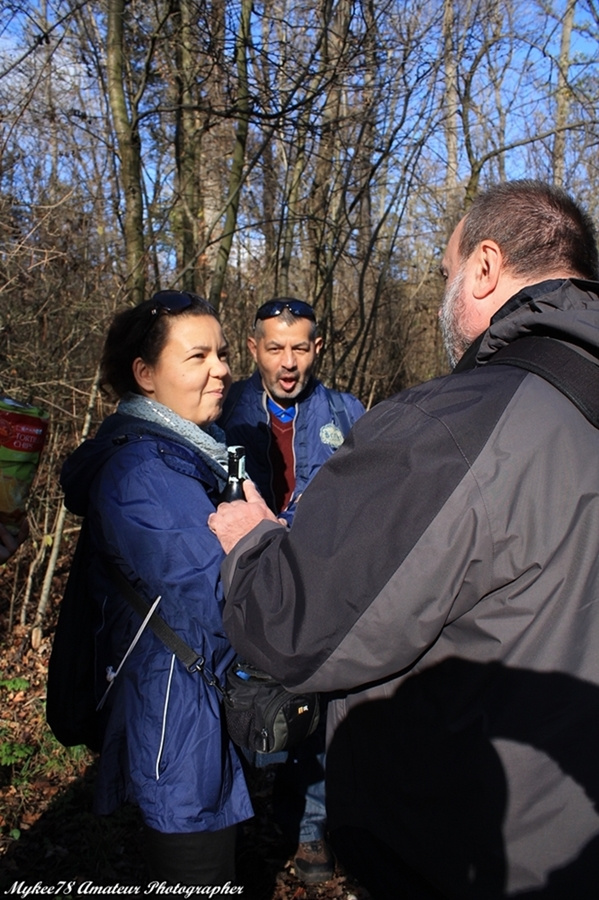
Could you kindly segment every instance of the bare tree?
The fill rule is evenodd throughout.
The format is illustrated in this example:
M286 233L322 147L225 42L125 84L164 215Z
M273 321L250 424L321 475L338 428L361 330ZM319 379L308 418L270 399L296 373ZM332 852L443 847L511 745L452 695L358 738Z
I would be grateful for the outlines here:
M127 284L133 301L138 303L144 298L146 281L141 174L141 148L138 107L143 95L144 78L135 93L126 90L125 43L125 0L108 0L107 11L107 52L106 59L108 92L121 165L120 173L124 198L124 236L127 265ZM146 57L146 72L151 58L149 51Z
M232 151L226 208L224 229L220 242L210 290L210 300L215 308L219 307L225 279L225 275L235 232L241 192L244 179L244 171L245 153L249 127L250 106L247 62L248 46L250 39L250 23L253 0L241 0L239 27L236 41L235 54L237 69L237 95L234 111L236 123L235 143Z
M570 59L572 31L576 4L576 0L568 0L562 25L560 49L558 60L558 81L556 93L555 132L553 148L553 179L555 184L562 186L564 182L566 141L567 136L566 130L571 102L571 92L568 80Z

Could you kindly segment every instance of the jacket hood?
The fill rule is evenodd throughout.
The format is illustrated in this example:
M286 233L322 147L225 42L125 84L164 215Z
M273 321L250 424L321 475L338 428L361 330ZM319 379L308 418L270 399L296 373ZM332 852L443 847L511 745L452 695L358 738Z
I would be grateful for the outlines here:
M107 460L126 439L128 417L115 413L107 418L100 427L95 437L84 441L66 460L61 471L60 482L65 494L65 504L70 511L78 515L86 515L90 487L97 474Z
M494 316L476 348L476 364L483 364L498 350L521 337L533 335L552 336L572 344L594 356L599 356L599 283L573 279L545 281L525 288L509 300Z
M199 478L207 487L213 489L217 487L216 478L199 456L196 447L169 429L136 417L116 412L108 417L101 425L95 437L84 441L66 460L61 471L60 482L65 494L65 506L75 514L83 517L87 512L90 488L99 471L113 454L131 441L140 441L148 437L166 442L172 450L174 444L177 448L176 452L183 458L187 473ZM165 454L164 459L167 464L178 467L172 460L172 454Z

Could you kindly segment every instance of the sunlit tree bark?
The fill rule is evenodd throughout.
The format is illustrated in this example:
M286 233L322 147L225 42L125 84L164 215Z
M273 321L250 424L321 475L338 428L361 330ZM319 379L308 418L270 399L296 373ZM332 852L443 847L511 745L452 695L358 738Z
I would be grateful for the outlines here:
M568 79L570 59L572 30L576 5L576 0L568 0L562 25L560 51L558 61L558 82L556 96L555 124L556 128L552 152L553 162L553 180L556 185L562 186L564 182L565 168L565 156L567 139L566 128L571 102L571 92Z
M235 142L232 154L223 234L220 240L210 291L210 299L215 308L219 307L223 291L225 275L235 232L241 192L243 186L245 153L249 127L249 118L250 110L247 59L250 36L250 24L253 0L242 0L239 28L236 44L237 88L237 97L234 110L236 125Z
M463 198L459 183L459 128L460 106L458 90L458 52L457 47L459 39L456 30L456 8L453 0L444 0L443 11L443 55L445 107L443 120L447 155L446 182L447 232L451 231L459 215Z
M200 206L200 187L199 168L201 133L200 115L198 108L197 86L199 74L196 62L199 54L194 4L188 0L176 0L177 14L174 18L178 25L174 35L176 63L175 155L176 173L176 204L173 211L173 226L178 268L181 273L177 287L194 292L199 289L196 267L198 245L200 240L198 221Z
M124 26L125 0L107 0L107 55L106 59L108 92L120 160L120 174L124 199L123 229L127 267L127 287L133 302L138 303L144 299L146 279L145 264L144 217L141 178L141 145L137 108L140 98L140 92L135 96L127 96L125 70L125 30Z

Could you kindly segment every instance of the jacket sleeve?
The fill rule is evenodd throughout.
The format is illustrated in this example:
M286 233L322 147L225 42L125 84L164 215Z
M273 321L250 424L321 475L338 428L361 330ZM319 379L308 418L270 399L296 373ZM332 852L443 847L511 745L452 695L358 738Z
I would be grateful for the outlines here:
M263 523L235 547L223 566L226 596L225 627L236 649L290 687L326 691L347 690L400 672L413 664L435 641L445 624L476 603L486 587L492 554L490 529L480 492L465 455L444 423L414 405L395 398L376 407L358 421L345 443L321 469L303 495L292 528L288 531Z

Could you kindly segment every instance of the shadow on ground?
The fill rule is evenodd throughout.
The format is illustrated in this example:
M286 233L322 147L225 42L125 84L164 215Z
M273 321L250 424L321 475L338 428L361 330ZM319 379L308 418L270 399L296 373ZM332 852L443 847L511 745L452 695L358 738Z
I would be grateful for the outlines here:
M18 839L2 836L5 851L0 857L0 892L16 894L18 884L56 886L61 882L73 882L76 887L89 882L94 886L145 886L147 882L143 858L143 834L141 818L136 807L126 807L110 817L98 817L92 811L95 765L91 764L82 777L73 781L56 795L48 807L29 828L22 829ZM336 872L335 878L322 885L306 887L296 877L290 860L293 850L272 820L272 772L264 769L253 781L251 788L256 816L240 828L237 883L244 886L243 895L248 900L325 900L329 898L366 900L366 894L349 882L342 872Z

